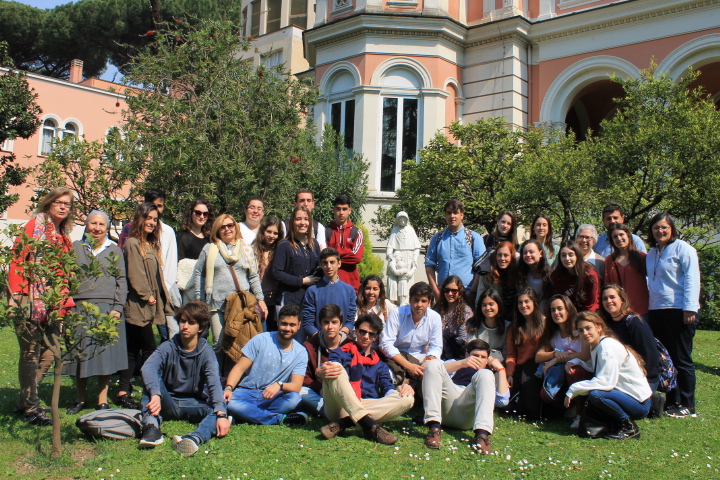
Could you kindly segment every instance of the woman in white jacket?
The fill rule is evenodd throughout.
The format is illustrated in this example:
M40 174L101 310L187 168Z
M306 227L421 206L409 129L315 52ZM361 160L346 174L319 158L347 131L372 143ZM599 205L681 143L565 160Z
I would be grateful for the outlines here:
M574 383L569 387L564 406L569 407L574 396L587 395L589 403L618 421L621 427L615 432L607 433L604 437L608 439L623 440L640 437L640 430L633 420L646 417L650 409L652 392L646 379L642 358L631 348L621 343L607 326L602 318L594 312L588 311L579 314L576 323L577 329L584 343L590 345L591 357L589 362L574 360L568 363L568 369L574 363L578 363L587 370L594 373L594 378Z

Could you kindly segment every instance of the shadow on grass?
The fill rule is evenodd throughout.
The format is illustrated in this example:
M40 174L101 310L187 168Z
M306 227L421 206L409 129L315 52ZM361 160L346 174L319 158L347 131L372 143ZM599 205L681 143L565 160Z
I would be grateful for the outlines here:
M695 362L695 367L697 371L708 374L718 376L720 376L720 367L715 367L711 366L701 363Z

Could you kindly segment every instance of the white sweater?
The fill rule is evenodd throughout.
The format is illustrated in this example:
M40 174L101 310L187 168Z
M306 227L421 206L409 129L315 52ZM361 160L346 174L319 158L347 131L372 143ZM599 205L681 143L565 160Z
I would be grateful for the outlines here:
M609 391L615 389L627 394L639 402L643 402L653 394L650 387L636 359L621 342L609 337L604 337L595 348L591 350L591 357L589 363L576 359L572 363L577 363L590 372L594 371L595 376L589 380L577 382L570 386L566 396L571 398L580 395L586 395L593 390L600 390Z

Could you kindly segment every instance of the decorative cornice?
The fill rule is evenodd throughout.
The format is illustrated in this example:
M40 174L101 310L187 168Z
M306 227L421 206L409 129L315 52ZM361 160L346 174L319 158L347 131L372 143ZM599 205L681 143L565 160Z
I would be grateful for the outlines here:
M471 48L479 46L508 41L517 41L523 43L528 43L528 40L526 36L515 33L510 33L501 35L480 40L465 44L466 48Z
M458 47L466 47L465 43L452 36L448 35L441 31L403 30L396 29L365 27L356 31L344 35L332 37L322 41L315 43L316 49L328 46L336 45L339 43L359 37L364 37L370 35L381 35L404 36L440 38Z
M714 5L719 4L720 0L702 0L698 2L675 6L655 11L632 15L622 18L613 19L605 22L589 25L578 28L572 28L555 33L536 37L532 40L537 43L558 38L581 34L596 30L608 28L631 23L639 22L658 17L677 14L678 13ZM562 15L546 21L551 22L568 18L572 15Z

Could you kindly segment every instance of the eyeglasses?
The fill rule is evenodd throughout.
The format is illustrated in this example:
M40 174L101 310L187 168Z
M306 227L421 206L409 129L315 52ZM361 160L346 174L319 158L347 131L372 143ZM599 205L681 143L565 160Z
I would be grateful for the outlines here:
M209 217L209 212L207 211L193 210L194 215L198 216L199 217Z
M246 210L254 212L258 212L262 213L264 210L264 208L263 207L251 206L246 208L248 209Z
M458 288L450 288L446 287L443 289L445 293L452 294L456 294L460 291L459 290Z
M220 230L230 229L234 229L235 225L236 224L223 224L225 225L221 225Z
M378 333L376 332L370 332L366 330L362 329L358 329L357 332L358 336L367 336L371 338L374 338L378 336Z
M55 201L54 200L53 205L60 207L72 208L72 203L68 202L60 201Z
M594 238L594 237L591 236L579 235L577 236L578 240L590 240Z
M667 226L656 226L658 225L652 227L653 231L658 231L658 232L662 231L666 231L671 229L671 227Z

